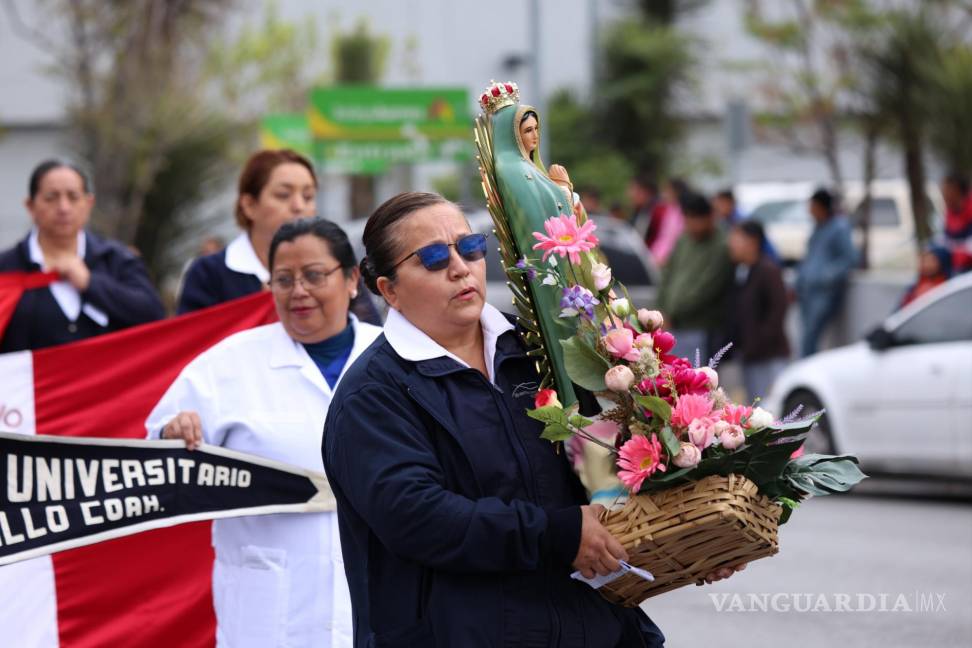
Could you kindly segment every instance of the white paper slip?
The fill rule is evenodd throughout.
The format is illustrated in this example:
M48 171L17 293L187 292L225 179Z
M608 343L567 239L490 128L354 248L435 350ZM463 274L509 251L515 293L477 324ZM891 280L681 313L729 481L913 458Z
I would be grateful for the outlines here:
M621 568L617 571L607 575L603 576L598 575L592 578L585 578L578 570L572 573L571 578L578 580L587 584L593 588L598 589L616 580L629 572L645 580L650 582L655 580L654 576L646 570L635 567L624 561L619 561Z

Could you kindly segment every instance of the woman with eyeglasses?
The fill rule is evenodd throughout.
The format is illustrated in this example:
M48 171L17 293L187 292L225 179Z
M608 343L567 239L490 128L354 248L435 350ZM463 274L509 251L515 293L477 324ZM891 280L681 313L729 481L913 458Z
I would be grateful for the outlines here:
M607 574L617 569L625 551L598 520L563 452L541 437L542 425L526 416L539 383L535 360L521 341L513 320L485 302L486 236L472 232L460 208L436 194L405 193L388 200L372 214L362 234L367 255L360 265L368 286L391 306L382 337L358 359L337 391L325 424L323 452L325 468L338 503L341 538L352 602L356 647L556 646L571 647L660 646L664 638L643 612L611 605L587 585L570 578L572 572Z
M146 423L149 438L183 439L191 450L205 442L319 471L323 469L319 451L324 420L334 392L352 362L380 335L380 328L359 322L348 310L357 290L359 272L350 242L341 228L325 219L299 219L282 225L268 246L269 283L280 322L235 334L198 356L180 374L151 413ZM216 520L213 524L214 567L213 586L218 646L351 646L350 604L334 512L242 517Z

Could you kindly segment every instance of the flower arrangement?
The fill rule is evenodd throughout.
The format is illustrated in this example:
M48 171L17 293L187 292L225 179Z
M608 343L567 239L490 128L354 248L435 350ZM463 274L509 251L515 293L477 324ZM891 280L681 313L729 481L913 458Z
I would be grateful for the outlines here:
M658 311L633 308L623 286L614 280L611 270L598 256L595 222L578 223L576 216L558 215L544 222L545 232L534 232L534 250L543 252L542 259L523 258L507 271L521 274L527 282L561 287L560 319L575 332L561 341L565 370L573 383L597 395L603 410L596 418L580 415L577 404L564 408L554 389L540 390L529 416L544 423L543 438L577 448L578 442L600 445L614 464L613 474L630 494L658 491L713 475L741 474L755 483L761 493L782 505L781 524L804 497L848 490L864 477L852 456L802 455L802 442L820 414L797 420L796 413L782 421L756 405L733 404L719 384L718 363L728 346L704 365L672 354L676 338L664 328L664 316ZM605 424L614 426L612 434L604 435Z

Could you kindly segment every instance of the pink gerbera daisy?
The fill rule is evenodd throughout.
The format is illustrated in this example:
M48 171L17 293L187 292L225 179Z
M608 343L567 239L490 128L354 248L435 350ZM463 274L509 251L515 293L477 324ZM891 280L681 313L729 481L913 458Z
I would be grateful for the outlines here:
M617 464L619 468L618 477L622 482L633 494L639 491L644 480L649 477L657 471L664 472L667 468L662 462L662 447L654 433L650 438L640 435L635 435L620 448Z
M592 232L597 228L593 221L589 220L579 227L575 216L558 215L543 222L547 235L534 231L533 236L540 242L533 246L534 250L544 250L543 261L553 252L563 257L569 257L571 263L576 265L580 264L580 252L585 252L594 248L598 243L598 239Z

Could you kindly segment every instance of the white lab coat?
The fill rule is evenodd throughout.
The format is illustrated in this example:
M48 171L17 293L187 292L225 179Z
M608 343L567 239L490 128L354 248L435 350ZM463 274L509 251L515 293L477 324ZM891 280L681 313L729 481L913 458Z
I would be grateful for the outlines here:
M280 514L214 520L212 540L216 556L213 575L213 595L218 624L216 645L227 648L293 646L352 647L352 617L335 512L320 513ZM199 413L205 442L323 472L321 449L323 427L333 392L303 346L290 338L279 322L237 333L199 355L181 372L151 413L146 423L149 438L159 438L162 428L180 411L190 410ZM360 322L351 315L355 333L354 345L344 372L381 332L380 328Z

